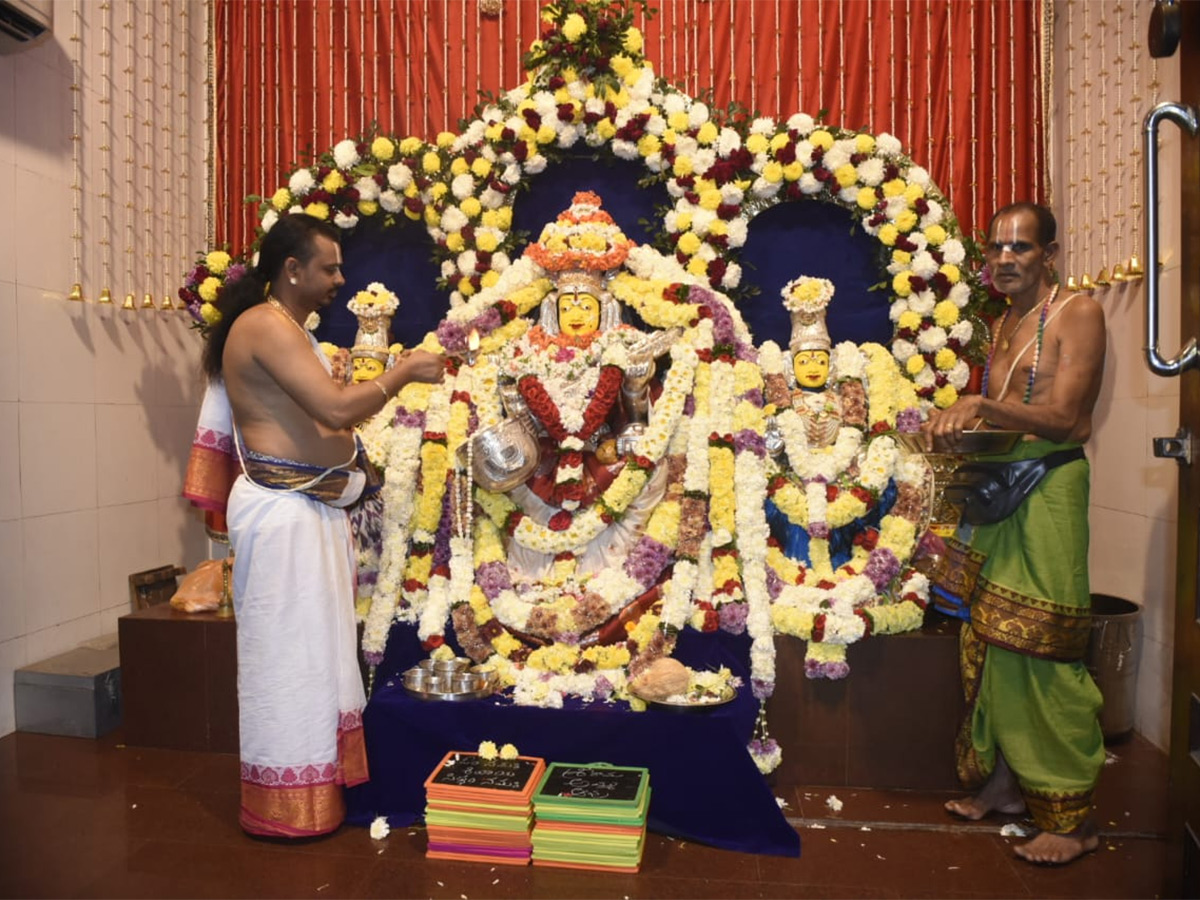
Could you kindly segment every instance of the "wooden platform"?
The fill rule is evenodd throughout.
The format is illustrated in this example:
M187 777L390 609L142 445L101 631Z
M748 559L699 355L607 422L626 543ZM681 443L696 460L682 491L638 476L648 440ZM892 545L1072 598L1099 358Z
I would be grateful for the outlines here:
M768 727L783 749L782 764L774 776L778 783L881 788L956 789L952 746L963 708L957 669L957 622L932 612L923 630L906 635L870 638L849 648L850 676L840 681L810 680L803 675L804 643L784 637L777 640L777 689L768 706ZM125 739L130 745L237 753L236 622L207 613L184 614L163 603L122 617L118 624L124 697Z
M118 630L124 700L124 731L127 744L183 750L200 750L237 753L238 749L238 715L236 685L236 626L233 618L222 618L212 613L183 613L164 603L142 609L118 619Z

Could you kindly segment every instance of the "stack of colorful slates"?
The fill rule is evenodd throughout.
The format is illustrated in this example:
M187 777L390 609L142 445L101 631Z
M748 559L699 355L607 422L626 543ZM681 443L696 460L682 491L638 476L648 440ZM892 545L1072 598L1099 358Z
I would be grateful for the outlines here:
M484 759L478 753L449 752L426 780L426 820L428 835L427 857L521 865L529 864L531 855L532 795L547 768L543 759L532 757L518 757L514 759Z
M645 843L646 819L650 799L649 772L646 768L613 766L605 764L584 765L551 763L533 797L535 820L532 837L534 865L627 872L638 872Z

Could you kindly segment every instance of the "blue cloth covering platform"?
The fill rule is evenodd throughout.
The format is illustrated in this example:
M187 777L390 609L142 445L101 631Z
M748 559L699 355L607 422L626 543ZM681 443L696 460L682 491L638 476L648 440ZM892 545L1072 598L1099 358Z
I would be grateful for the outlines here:
M449 750L473 751L484 740L514 744L523 755L538 756L549 762L592 763L647 767L650 772L651 801L647 827L656 832L740 852L788 856L800 855L800 836L787 822L771 790L746 749L759 706L751 694L746 669L749 641L744 637L682 633L674 655L692 667L714 669L725 664L744 678L736 700L706 711L631 711L626 703L584 703L569 697L562 710L517 706L504 696L465 702L425 701L404 691L399 675L423 656L413 626L394 625L384 662L378 667L364 722L371 781L347 791L348 822L365 826L382 814L394 828L422 821L425 804L424 781Z

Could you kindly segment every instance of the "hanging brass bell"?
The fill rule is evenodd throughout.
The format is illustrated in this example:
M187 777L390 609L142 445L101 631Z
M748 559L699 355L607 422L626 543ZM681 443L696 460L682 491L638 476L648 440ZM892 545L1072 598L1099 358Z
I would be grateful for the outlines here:
M81 283L74 283L72 286L70 291L67 296L67 300L78 302L84 302Z
M1107 267L1103 267L1095 279L1095 285L1102 287L1106 287L1110 285L1109 271Z
M133 293L127 293L123 302L121 308L125 310L135 310L136 308L135 298Z
M106 287L101 290L97 303L101 305L113 305L113 300L111 292L109 288Z

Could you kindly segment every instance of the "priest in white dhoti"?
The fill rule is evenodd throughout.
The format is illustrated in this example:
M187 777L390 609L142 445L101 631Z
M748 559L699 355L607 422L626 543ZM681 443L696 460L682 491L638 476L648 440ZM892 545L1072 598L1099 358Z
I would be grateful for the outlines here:
M300 214L281 217L263 239L257 264L242 279L224 288L219 300L221 319L210 328L203 364L210 381L224 383L231 412L231 431L241 470L228 498L227 520L234 557L233 588L237 624L241 791L240 824L255 835L301 838L332 832L344 819L343 788L368 780L362 725L365 694L358 667L354 613L355 559L347 510L378 485L352 426L374 414L407 382L441 380L442 357L416 350L375 380L341 385L330 378L328 361L303 323L332 302L343 281L337 230L321 220Z

